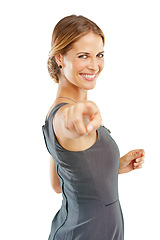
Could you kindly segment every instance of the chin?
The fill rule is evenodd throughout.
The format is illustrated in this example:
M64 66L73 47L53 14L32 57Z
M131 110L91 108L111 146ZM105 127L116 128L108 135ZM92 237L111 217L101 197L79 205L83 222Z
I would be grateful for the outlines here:
M86 90L91 90L95 88L96 84L97 83L93 84L89 85L91 86L87 86L81 87Z

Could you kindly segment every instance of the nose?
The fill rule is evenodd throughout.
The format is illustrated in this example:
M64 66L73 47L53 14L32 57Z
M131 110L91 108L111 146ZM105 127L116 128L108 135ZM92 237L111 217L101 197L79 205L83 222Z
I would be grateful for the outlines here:
M98 62L96 58L94 58L90 59L90 61L88 67L90 70L98 71L99 69L99 67Z

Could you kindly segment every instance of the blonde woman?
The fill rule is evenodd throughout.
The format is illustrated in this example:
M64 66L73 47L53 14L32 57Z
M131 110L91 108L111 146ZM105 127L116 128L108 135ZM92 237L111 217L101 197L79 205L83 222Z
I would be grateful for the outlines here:
M126 173L135 169L141 168L144 161L144 150L140 149L131 151L121 158L118 147L116 143L111 136L109 130L102 125L102 117L96 103L87 99L87 92L95 87L97 79L104 66L104 48L105 38L101 29L92 21L82 16L71 15L60 20L54 28L48 62L48 68L50 75L58 85L57 95L53 104L46 118L45 125L42 127L46 145L50 155L50 174L51 184L56 193L62 193L63 199L61 208L53 218L49 240L124 240L124 225L123 216L119 200L118 189L118 174Z

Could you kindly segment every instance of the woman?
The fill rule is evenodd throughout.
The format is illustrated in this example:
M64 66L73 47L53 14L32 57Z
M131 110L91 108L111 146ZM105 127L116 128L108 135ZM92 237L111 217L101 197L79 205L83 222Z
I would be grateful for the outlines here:
M105 40L104 35L100 28L93 22L82 16L71 15L64 18L55 26L52 37L52 42L48 62L48 69L51 76L59 85L55 101L46 118L45 125L42 127L46 145L50 155L50 167L51 185L56 192L63 194L62 206L53 219L49 240L120 240L124 239L124 223L118 193L118 173L126 173L135 169L141 168L144 161L144 150L140 149L131 151L120 159L118 147L107 129L101 124L102 120L101 114L97 106L94 102L87 99L87 91L94 88L98 77L104 66L104 44Z

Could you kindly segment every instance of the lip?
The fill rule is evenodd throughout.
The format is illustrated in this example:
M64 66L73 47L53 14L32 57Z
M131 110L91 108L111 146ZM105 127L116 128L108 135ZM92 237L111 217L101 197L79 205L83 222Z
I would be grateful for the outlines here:
M80 73L79 75L84 79L88 81L94 81L97 77L97 73ZM86 76L95 76L93 78L89 77Z

